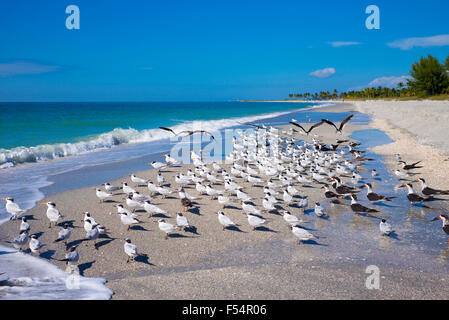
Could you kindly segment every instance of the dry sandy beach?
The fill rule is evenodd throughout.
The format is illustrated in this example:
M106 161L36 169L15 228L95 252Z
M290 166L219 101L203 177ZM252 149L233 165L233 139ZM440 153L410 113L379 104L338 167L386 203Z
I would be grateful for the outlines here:
M165 199L157 195L152 202L167 211L167 215L150 216L142 210L136 210L142 223L129 229L121 223L114 204L123 203L124 194L117 193L111 200L100 203L95 194L95 186L57 194L47 198L40 202L54 201L64 217L61 222L68 222L73 228L69 246L85 236L82 220L84 211L89 211L96 221L107 228L107 235L100 239L96 251L91 243L81 243L79 247L80 259L79 266L83 275L89 277L101 277L107 279L107 286L114 291L113 299L374 299L447 299L449 290L447 273L429 272L385 265L381 267L381 289L371 291L364 285L368 275L365 271L368 264L361 251L358 261L345 256L330 257L325 254L333 246L344 246L346 243L334 243L332 235L321 234L325 224L332 224L333 219L347 213L329 209L330 221L320 220L298 208L288 208L291 212L309 221L307 225L316 234L323 236L315 245L299 245L280 214L262 213L271 220L265 227L254 231L248 224L239 202L223 210L240 227L223 231L216 214L223 207L206 195L199 195L192 184L186 191L198 198L194 203L195 207L185 214L194 228L188 231L177 231L167 239L155 222L162 217L176 225L176 213L182 210L177 191ZM394 153L400 153L407 161L422 160L426 169L424 173L431 185L444 188L448 180L449 164L442 150L449 150L442 140L435 142L438 147L422 145L411 134L421 137L419 127L409 126L410 133L405 131L404 125L392 117L388 123L383 118L389 116L377 111L377 103L355 103L326 108L327 112L361 111L374 114L376 120L368 126L348 125L342 137L346 137L356 130L374 128L381 128L397 142L376 148L372 151L385 155L391 166ZM64 258L65 246L61 243L53 243L61 227L48 228L48 221L45 215L46 206L38 205L27 212L32 233L42 233L39 239L45 246L42 250L48 260L64 270L65 264L56 260ZM307 188L296 182L295 187L309 197L309 209L317 201L324 202L323 191L319 187ZM122 249L126 236L132 240L141 255L135 262L126 263L127 257ZM179 170L185 174L190 165L172 167L162 171L171 189L178 187L173 178ZM254 203L261 209L262 187L253 187L248 183L243 183L246 192L254 199ZM323 142L332 144L335 140L334 130L326 125L316 130ZM0 235L12 237L17 233L19 221L11 221L0 226ZM141 177L156 181L156 170L146 170L135 174ZM367 223L361 217L348 227L356 230ZM348 248L357 244L350 243L353 233L341 232L341 239L348 241ZM119 186L123 180L134 187L128 176L110 183ZM391 245L374 231L377 237L375 241L387 247ZM150 194L146 186L140 186L136 189L144 194ZM224 185L218 184L216 188L222 190ZM220 164L228 171L229 165ZM437 122L440 127L444 124Z

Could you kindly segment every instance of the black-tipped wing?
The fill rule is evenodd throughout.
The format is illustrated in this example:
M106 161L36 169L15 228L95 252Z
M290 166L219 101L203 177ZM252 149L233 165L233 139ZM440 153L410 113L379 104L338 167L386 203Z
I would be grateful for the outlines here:
M326 119L322 119L322 122L326 123L334 127L335 127L336 130L338 130L337 126L332 122Z
M184 135L185 137L190 136L196 133L199 133L211 136L214 141L215 139L215 137L209 132L202 130L195 130L193 131L182 131L177 134L180 135Z
M172 129L165 127L159 127L159 129L171 132L172 133L175 135L177 135Z
M308 131L306 132L309 133L314 129L320 126L324 123L324 121L320 121L322 122L317 123L310 127Z
M340 132L342 130L344 125L348 122L349 122L349 120L355 115L353 114L352 114L349 116L341 122L339 129Z
M300 125L294 122L288 122L291 124L297 127L298 127L304 131L304 133L307 133L307 131Z

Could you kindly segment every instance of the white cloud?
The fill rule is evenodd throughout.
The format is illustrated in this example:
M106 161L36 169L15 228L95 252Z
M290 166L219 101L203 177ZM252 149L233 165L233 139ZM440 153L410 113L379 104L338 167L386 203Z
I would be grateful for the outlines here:
M423 37L409 38L397 40L389 43L387 45L394 48L399 48L402 50L409 50L415 47L422 47L445 46L449 46L449 34L445 35L439 35L428 37Z
M335 41L333 42L329 42L330 45L334 47L338 47L347 46L357 45L362 44L358 42L346 41Z
M317 70L313 72L312 72L308 75L313 76L319 78L327 78L331 76L336 73L336 70L333 68L324 68L326 69Z
M396 88L398 84L402 82L404 85L406 84L408 79L410 79L410 76L392 76L388 77L384 77L376 78L366 85L359 86L348 89L348 91L355 91L362 90L366 88L376 88L380 86L382 87L395 88Z
M56 71L56 70L60 68L59 66L43 65L36 63L32 62L20 61L13 62L5 63L0 63L0 77L5 77L17 75L28 74L38 74Z

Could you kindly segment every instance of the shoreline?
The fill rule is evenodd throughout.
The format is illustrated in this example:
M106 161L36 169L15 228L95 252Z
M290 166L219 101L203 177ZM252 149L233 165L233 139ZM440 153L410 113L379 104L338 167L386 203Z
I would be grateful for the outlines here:
M213 212L221 208L207 197L201 197L198 201L199 209L187 213L189 221L197 227L198 234L178 231L178 236L165 240L154 222L158 217L148 218L144 212L137 212L145 223L130 232L121 224L112 205L122 201L123 195L114 196L114 202L99 205L93 186L50 195L45 201L55 201L66 219L73 220L74 228L71 241L82 238L84 231L79 221L82 217L82 212L88 210L99 223L106 226L112 240L104 237L102 245L97 252L90 246L79 245L84 276L107 278L106 286L114 291L113 299L322 299L417 299L446 298L448 293L447 288L441 291L427 290L421 292L414 282L418 281L427 288L434 288L444 284L444 273L428 274L418 270L386 266L382 266L382 275L390 282L383 282L382 291L368 290L364 288L366 261L348 256L330 258L319 255L321 251L313 246L298 247L280 219L272 214L263 214L277 221L268 225L268 232L254 232L249 229L244 215L236 208L227 209L225 213L241 225L241 232L222 232ZM50 244L52 238L45 227L46 222L45 211L41 205L28 210L27 215L33 215L36 220L31 220L32 230L44 230L41 242ZM123 240L128 234L146 256L139 262L132 264L124 264ZM181 210L176 191L174 199L163 199L156 197L154 203L167 210L168 219L172 224L176 212ZM356 111L355 106L348 104L327 107L310 112L343 112ZM164 174L172 187L176 186L173 177L180 169L184 174L189 165L174 167ZM300 188L301 193L309 195L311 204L321 198L321 191ZM345 137L356 130L374 128L376 123L365 126L349 125ZM155 170L146 170L135 173L145 178L155 179ZM14 222L8 222L0 228L2 234L13 235L10 226ZM323 129L324 141L330 144L333 131ZM255 188L247 191L257 199L262 190ZM52 244L49 250L55 250L55 259L63 252L61 245L53 249ZM123 181L130 182L127 176L111 182L116 185ZM185 189L194 196L198 196L197 191L191 188ZM147 187L140 187L141 193L148 194ZM50 260L54 264L62 268L62 263ZM320 230L320 225L315 223L315 229ZM335 275L332 281L328 274ZM326 246L331 244L323 240ZM263 291L259 292L263 282ZM223 190L222 185L216 187Z

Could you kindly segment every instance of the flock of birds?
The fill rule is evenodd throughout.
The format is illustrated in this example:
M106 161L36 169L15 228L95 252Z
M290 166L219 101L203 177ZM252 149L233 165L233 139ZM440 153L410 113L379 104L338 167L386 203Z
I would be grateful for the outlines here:
M124 182L119 186L104 183L104 190L97 187L95 193L101 203L119 193L125 193L124 203L115 205L122 224L128 228L141 222L135 210L144 210L151 217L156 214L167 214L166 210L152 203L154 198L160 197L164 198L177 192L182 210L176 214L176 225L163 218L155 221L167 240L171 233L191 227L186 214L194 205L194 200L204 196L210 197L210 201L217 201L223 209L217 212L217 219L223 230L238 226L225 212L227 206L239 205L247 217L248 223L255 230L270 222L273 218L265 218L261 215L275 211L280 212L283 219L300 243L321 238L301 225L308 222L291 212L291 208L307 209L309 205L307 196L301 196L297 187L302 186L321 187L326 201L347 206L357 215L369 215L380 212L374 208L376 203L393 200L395 196L386 196L375 193L371 183L358 184L363 179L359 172L364 163L373 160L364 156L360 144L349 140L336 139L335 144L325 145L314 134L311 140L294 138L296 134L311 135L314 129L324 124L334 126L337 134L341 134L345 125L354 115L350 115L338 125L325 119L311 126L307 130L294 119L290 122L292 126L287 130L281 130L263 125L248 124L256 129L246 136L243 132L232 140L233 150L225 159L225 165L214 162L204 162L201 156L191 150L191 158L194 166L185 172L178 171L174 179L177 187L164 185L166 179L161 170L179 164L177 160L169 155L164 155L165 162L155 162L149 163L157 172L156 182L133 175L129 177L135 188ZM21 219L19 234L10 243L21 251L28 243L31 253L38 253L42 246L35 234L30 236L30 226L26 218L21 216L26 212L11 198L3 198L6 202L6 211L11 214L11 220ZM407 196L411 206L435 200L434 196L449 195L449 191L429 188L423 178L413 180L420 184L422 196L418 194L410 181L400 186L407 189ZM83 220L86 234L80 242L92 242L97 250L96 240L108 230L96 222L89 212L85 212ZM400 155L396 155L401 168L394 172L399 179L410 178L413 170L421 168L419 162L408 164L401 159ZM49 228L56 225L64 217L53 202L41 203L47 207L46 213L49 223ZM128 262L139 255L136 245L127 237L123 246ZM66 243L71 236L71 230L68 224L63 223L54 241ZM64 261L73 265L80 259L76 244L67 250ZM390 235L395 232L392 226L384 218L380 218L379 229L382 235ZM263 186L264 199L253 199L245 190L256 186ZM317 218L327 218L326 208L317 201L313 206L313 211ZM213 136L208 132L202 130L177 132L161 126L161 130L171 131L175 135L192 135L198 133ZM442 220L444 233L449 234L449 216L443 213L431 221ZM358 202L359 193L364 189L367 191L366 198L371 203L371 207L364 206ZM143 194L136 190L136 186L146 185L150 195ZM185 189L194 187L197 192L197 196L190 195ZM374 169L370 173L374 181L379 175ZM352 181L344 183L343 178Z

